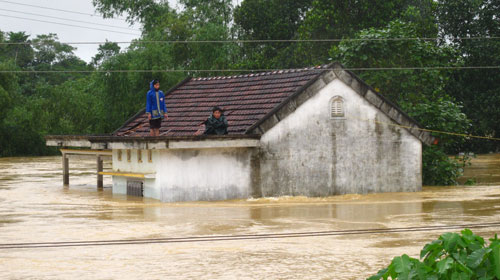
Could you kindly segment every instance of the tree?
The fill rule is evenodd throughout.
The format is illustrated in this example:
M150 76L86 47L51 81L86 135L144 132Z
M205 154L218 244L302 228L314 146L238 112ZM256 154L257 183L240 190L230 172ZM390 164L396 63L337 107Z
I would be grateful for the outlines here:
M15 74L11 73L0 73L0 122L2 121L11 109L14 104L14 100L18 89L18 78ZM0 70L14 70L19 69L11 62L2 62L0 65Z
M306 14L304 22L298 31L300 39L335 39L348 38L352 36L357 32L364 29L371 28L379 29L384 27L393 20L400 19L410 23L418 23L418 37L426 37L435 33L436 28L433 11L435 6L434 1L430 0L421 0L417 1L405 0L376 1L364 0L328 1L330 0L313 0L311 9ZM324 64L328 57L328 51L332 45L338 44L334 42L316 43L318 42L310 43L306 42L298 45L296 49L296 55L302 55L303 64L308 65Z
M74 55L73 52L75 48L69 45L58 42L58 38L56 34L52 33L46 35L38 35L33 41L33 46L35 50L35 57L34 66L47 66L49 67L56 63L68 58Z
M102 65L101 64L114 56L115 56L120 53L120 48L118 44L114 42L110 42L106 41L105 44L103 44L99 45L98 52L92 59L92 64L97 67L97 66Z
M486 38L488 37L500 37L500 0L467 0L463 1L453 0L439 0L437 14L439 20L441 36L452 42L456 47L464 61L463 65L469 67L484 66L500 66L500 40ZM471 134L494 137L500 137L500 89L500 70L496 69L471 69L455 72L447 86L447 91L459 101L463 103L465 112L472 120L473 124ZM476 152L500 151L500 142L471 139L469 143L469 148ZM469 37L477 37L481 39L470 40L463 39Z
M34 53L32 48L30 44L29 35L25 34L25 32L8 32L8 40L5 41L5 43L11 43L11 45L7 45L2 53L4 58L13 60L16 65L22 68L27 68L32 63Z
M80 70L92 70L92 67L84 61L77 57L74 53L75 48L67 44L59 42L56 34L51 33L47 35L39 35L34 39L32 40L34 52L34 59L31 64L34 70L49 71ZM33 90L36 86L35 82L49 83L51 85L58 85L69 79L77 79L89 75L85 73L66 73L63 72L55 74L37 74L36 78L31 80L31 83L27 83L26 85L22 85L24 94L33 95Z
M104 18L112 18L126 13L128 22L132 24L139 22L142 26L145 32L151 32L166 14L172 13L173 11L168 4L168 0L161 0L157 1L153 0L92 0L93 4L97 11L101 13Z
M290 1L270 0L245 0L234 10L234 15L236 31L240 39L245 40L285 40L296 39L299 27L303 24L306 13L311 7L313 0ZM303 66L297 63L298 58L292 54L296 44L291 43L268 42L264 43L243 43L242 54L243 61L239 63L248 68L285 68Z

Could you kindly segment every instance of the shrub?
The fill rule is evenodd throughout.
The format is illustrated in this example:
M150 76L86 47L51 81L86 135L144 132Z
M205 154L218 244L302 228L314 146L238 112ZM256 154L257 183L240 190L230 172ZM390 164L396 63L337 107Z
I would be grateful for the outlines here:
M425 245L420 254L420 260L412 258L405 254L394 258L388 267L379 271L376 275L371 276L368 280L389 279L423 279L421 280L438 279L500 279L500 240L496 236L489 240L492 242L487 247L483 238L474 234L468 229L463 229L461 235L456 233L446 233L442 235L436 240Z

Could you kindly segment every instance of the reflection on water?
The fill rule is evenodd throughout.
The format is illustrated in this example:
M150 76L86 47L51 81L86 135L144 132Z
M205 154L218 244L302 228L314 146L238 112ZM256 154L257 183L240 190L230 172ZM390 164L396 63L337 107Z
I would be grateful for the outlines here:
M71 161L70 187L62 187L60 157L19 158L0 158L0 243L97 240L275 233L401 227L466 223L493 222L500 220L500 179L496 181L500 159L498 155L479 156L466 174L490 185L466 187L425 187L422 192L338 196L323 198L289 197L240 200L216 202L162 203L155 200L111 194L111 179L105 177L103 190L96 190L95 161ZM424 244L434 239L443 232L394 233L278 239L190 243L0 250L0 279L170 279L361 279L374 273L386 265L394 256L406 253L416 257ZM489 238L500 228L474 230Z
M473 179L476 183L482 185L497 185L500 181L500 158L499 154L487 154L485 155L481 155L472 159L472 165L467 167L464 171L464 175L463 178L460 178L459 182L463 184L468 179Z

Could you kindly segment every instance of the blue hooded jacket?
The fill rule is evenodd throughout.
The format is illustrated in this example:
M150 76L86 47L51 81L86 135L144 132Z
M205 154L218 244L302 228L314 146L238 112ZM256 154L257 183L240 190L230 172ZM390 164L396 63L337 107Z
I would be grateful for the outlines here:
M165 97L164 93L160 90L156 91L153 84L153 80L150 83L150 89L147 93L146 112L150 114L151 114L151 119L153 119L164 118L164 114L167 113L167 109L165 103Z

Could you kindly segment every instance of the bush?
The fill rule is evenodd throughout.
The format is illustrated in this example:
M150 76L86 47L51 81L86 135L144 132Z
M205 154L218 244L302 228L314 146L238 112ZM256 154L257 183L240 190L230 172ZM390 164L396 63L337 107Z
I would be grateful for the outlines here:
M423 184L426 185L442 186L451 185L457 185L458 183L457 179L463 175L464 166L470 165L470 158L466 155L460 157L458 156L452 158L445 153L441 147L437 146L424 146L423 149L422 161L423 167Z
M394 258L388 267L379 271L376 275L371 276L368 280L389 279L455 279L500 279L500 240L496 236L489 240L492 242L487 247L483 238L474 234L468 229L463 229L461 235L456 233L446 233L442 235L436 240L425 245L420 254L420 260L412 258L405 254Z

